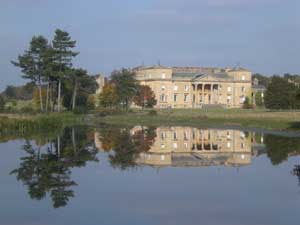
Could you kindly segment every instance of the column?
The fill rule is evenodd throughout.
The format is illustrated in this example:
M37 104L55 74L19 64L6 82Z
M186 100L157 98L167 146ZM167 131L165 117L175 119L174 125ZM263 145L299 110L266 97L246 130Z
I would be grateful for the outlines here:
M205 86L203 82L202 84L202 104L205 104L204 89L204 85Z
M211 84L210 91L210 102L208 103L212 104L213 100L213 84Z

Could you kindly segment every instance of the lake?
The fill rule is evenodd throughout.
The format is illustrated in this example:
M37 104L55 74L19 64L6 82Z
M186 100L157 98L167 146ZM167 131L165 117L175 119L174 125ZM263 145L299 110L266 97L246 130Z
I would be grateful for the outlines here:
M0 161L0 182L1 186L0 199L0 225L66 225L122 224L167 225L220 224L233 225L242 224L285 225L300 224L300 138L283 133L273 133L220 128L166 127L121 127L104 125L96 128L82 126L70 127L58 132L40 133L26 135L26 138L10 135L1 137L0 150L2 154Z

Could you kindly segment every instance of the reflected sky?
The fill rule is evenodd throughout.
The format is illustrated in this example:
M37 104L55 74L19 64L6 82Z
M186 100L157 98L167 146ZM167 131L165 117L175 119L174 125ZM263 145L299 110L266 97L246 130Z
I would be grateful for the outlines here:
M213 130L184 127L139 127L121 128L117 127L89 128L76 127L67 129L59 135L37 140L26 141L22 140L11 141L0 144L0 150L4 157L0 157L0 179L1 183L0 202L0 224L135 224L279 224L299 224L300 188L298 179L300 159L298 155L300 147L298 139L265 134L231 130ZM65 189L72 191L73 196L69 196L67 203L55 208L52 191ZM38 182L45 192L42 199L32 198L32 184L35 188ZM39 163L27 167L32 150ZM21 168L28 168L24 176L13 172ZM62 178L53 182L45 182L45 178ZM72 181L77 185L61 185ZM245 154L244 160L248 163L243 163L242 157L233 158Z

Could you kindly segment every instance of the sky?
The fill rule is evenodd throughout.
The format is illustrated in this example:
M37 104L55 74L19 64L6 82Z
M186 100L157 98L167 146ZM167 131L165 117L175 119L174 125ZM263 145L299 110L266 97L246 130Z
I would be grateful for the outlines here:
M266 75L288 73L300 73L300 0L295 0L0 0L0 91L8 85L18 85L27 82L21 78L22 73L9 62L14 59L26 49L31 38L35 35L43 35L51 41L56 28L64 29L69 32L72 38L77 41L76 50L80 52L74 62L74 66L87 69L90 74L103 73L108 76L114 69L137 66L142 64L149 65L160 63L167 66L213 66L222 67L239 65Z

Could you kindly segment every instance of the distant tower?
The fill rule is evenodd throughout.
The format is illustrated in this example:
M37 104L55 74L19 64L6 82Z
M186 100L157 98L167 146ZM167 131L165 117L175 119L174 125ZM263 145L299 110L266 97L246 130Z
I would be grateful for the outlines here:
M99 74L95 76L97 84L98 84L98 89L96 90L96 94L100 94L102 91L105 84L105 79L104 75L100 74Z

